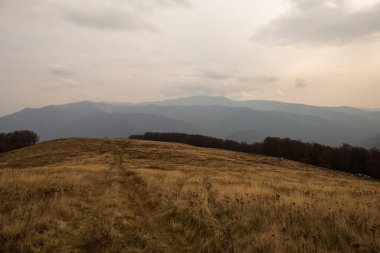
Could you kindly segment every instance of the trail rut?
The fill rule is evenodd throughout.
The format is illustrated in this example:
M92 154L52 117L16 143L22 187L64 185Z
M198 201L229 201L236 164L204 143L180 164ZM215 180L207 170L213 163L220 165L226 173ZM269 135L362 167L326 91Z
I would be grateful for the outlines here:
M137 231L136 231L145 242L144 247L140 249L145 252L191 252L191 248L187 244L185 240L179 236L172 233L168 232L160 217L159 213L149 200L149 194L145 191L144 184L138 176L133 171L133 169L128 169L128 160L122 157L129 157L120 152L116 156L115 160L119 178L120 178L120 190L124 195L128 208L133 213L133 217L131 217L136 225Z

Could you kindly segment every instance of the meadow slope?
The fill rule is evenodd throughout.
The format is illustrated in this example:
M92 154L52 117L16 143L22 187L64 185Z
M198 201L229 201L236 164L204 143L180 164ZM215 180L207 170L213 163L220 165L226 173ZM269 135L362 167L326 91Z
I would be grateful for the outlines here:
M180 144L131 140L91 139L77 138L44 142L31 147L0 154L0 252L255 252L380 252L380 182L280 159L214 149L199 148Z

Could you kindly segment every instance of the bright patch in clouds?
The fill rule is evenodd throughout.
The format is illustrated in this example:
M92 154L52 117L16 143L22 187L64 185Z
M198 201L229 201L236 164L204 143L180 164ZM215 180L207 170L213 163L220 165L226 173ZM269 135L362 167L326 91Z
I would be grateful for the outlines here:
M369 7L380 3L380 1L378 0L349 0L349 1L353 6L360 7Z
M375 7L375 6L380 4L380 0L348 0L344 1L337 1L344 3L348 10L353 12L360 11L370 10L370 9Z

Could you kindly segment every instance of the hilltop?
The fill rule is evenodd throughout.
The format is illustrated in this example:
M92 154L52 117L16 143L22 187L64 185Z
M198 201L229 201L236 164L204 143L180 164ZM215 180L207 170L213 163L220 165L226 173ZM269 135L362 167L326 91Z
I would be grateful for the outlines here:
M98 139L76 138L43 142L31 147L0 154L0 252L221 252L380 252L380 181L362 179L352 175L311 166L282 159L215 149L199 148L181 144L118 139Z

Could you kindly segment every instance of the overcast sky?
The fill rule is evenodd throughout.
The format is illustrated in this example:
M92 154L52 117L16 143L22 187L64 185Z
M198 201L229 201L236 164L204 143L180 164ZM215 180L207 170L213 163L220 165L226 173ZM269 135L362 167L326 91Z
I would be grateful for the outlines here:
M177 97L195 95L222 95L234 99L255 99L276 100L329 106L344 105L363 107L380 108L380 1L374 0L79 0L75 1L59 0L0 0L0 116L27 107L37 107L86 100L131 102L160 100Z

